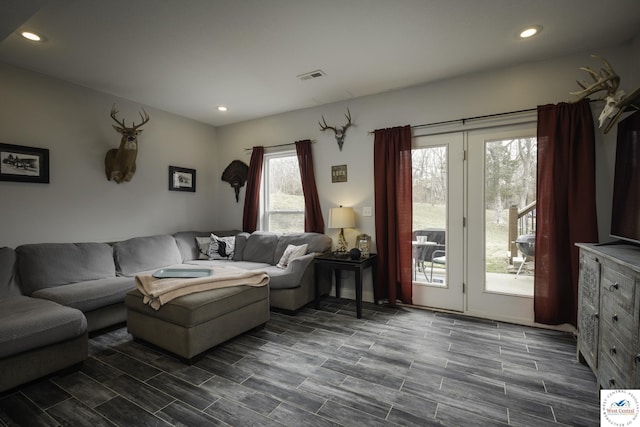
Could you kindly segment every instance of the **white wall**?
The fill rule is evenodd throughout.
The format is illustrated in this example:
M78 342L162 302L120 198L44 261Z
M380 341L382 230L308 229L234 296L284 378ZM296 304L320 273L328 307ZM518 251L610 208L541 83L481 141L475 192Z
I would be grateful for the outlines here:
M47 242L112 241L138 236L192 229L215 229L214 204L216 198L214 181L219 179L216 168L211 166L215 153L215 129L210 126L147 107L151 119L144 127L139 139L137 171L131 182L118 184L107 181L104 170L104 154L119 144L120 136L112 127L113 122L109 116L112 104L116 103L120 118L125 118L128 125L139 118L140 105L0 63L0 142L50 149L50 184L18 183L0 181L0 246L16 246L24 243ZM197 169L197 192L193 193L168 191L168 165Z
M605 56L614 66L624 81L631 75L631 44L596 52L587 52L550 60L486 72L435 83L288 113L218 128L218 158L220 166L238 158L249 163L250 154L244 149L257 145L269 146L308 138L316 141L313 147L316 178L323 213L326 223L329 208L342 204L355 207L357 214L357 229L344 231L351 246L355 245L355 236L363 232L375 237L374 217L361 217L363 206L374 206L373 179L373 136L367 133L376 129L410 124L415 125L532 108L538 105L568 101L575 98L568 93L579 89L575 81L588 77L578 68L582 66L600 67L589 55L595 53ZM615 130L606 136L597 130L597 197L600 233L603 240L608 236L615 143ZM347 106L350 110L354 124L347 132L342 153L338 148L332 133L319 131L318 122L323 114L329 124L343 124ZM223 228L238 228L241 224L243 199L239 205L218 204L217 215ZM331 183L331 165L348 165L348 183ZM233 198L230 190L220 190L221 200ZM337 241L337 230L327 230L328 235Z

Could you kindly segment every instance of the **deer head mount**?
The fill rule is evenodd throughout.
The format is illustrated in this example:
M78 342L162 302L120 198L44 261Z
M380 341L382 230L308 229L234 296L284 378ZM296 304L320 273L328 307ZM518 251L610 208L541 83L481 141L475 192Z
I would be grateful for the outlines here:
M117 111L114 104L111 110L110 116L119 126L113 125L114 129L122 135L119 148L117 149L110 149L107 153L105 159L105 170L108 181L114 180L117 184L130 181L136 170L136 160L138 148L137 136L143 131L140 127L149 121L149 116L144 109L140 112L141 122L136 125L133 121L130 128L125 125L124 119L121 121L116 118Z
M604 64L604 68L601 69L599 73L588 67L580 67L580 69L588 73L592 78L594 82L576 81L583 90L569 93L579 97L574 102L582 100L590 95L602 91L606 92L597 100L605 100L605 105L599 117L599 127L602 128L605 123L607 123L603 133L607 134L622 114L629 109L640 109L640 87L632 93L626 96L624 91L619 89L620 78L606 59L596 55L590 55L594 58L601 60Z
M336 129L338 127L328 126L323 115L322 118L322 122L319 122L320 127L321 131L324 131L328 129L332 129L335 135L335 138L339 147L340 151L342 151L342 148L346 131L351 125L351 118L349 108L345 116L347 119L347 123L340 129Z

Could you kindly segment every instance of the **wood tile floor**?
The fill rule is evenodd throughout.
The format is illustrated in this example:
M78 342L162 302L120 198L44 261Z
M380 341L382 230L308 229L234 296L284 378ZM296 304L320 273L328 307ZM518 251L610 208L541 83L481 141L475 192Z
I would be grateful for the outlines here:
M124 327L90 339L90 356L80 370L52 376L0 396L0 426L194 426L217 425L248 426L505 426L599 425L599 401L594 374L575 360L575 339L569 334L410 308L392 308L365 304L362 319L356 319L354 301L324 298L320 310L305 308L295 316L273 313L265 329L253 331L210 350L196 365L188 366L139 342L134 342Z

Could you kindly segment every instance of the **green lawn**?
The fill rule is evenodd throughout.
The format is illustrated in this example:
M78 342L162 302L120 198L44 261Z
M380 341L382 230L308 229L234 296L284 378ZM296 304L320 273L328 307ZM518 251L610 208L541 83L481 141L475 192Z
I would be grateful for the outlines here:
M488 224L486 232L486 266L487 272L494 272L503 273L507 272L508 262L507 252L508 250L508 212L506 209L502 216L504 220L502 224L497 224L494 222ZM445 205L433 205L425 203L413 203L413 230L428 228L446 228L445 211ZM485 218L491 218L495 217L494 211L487 211Z

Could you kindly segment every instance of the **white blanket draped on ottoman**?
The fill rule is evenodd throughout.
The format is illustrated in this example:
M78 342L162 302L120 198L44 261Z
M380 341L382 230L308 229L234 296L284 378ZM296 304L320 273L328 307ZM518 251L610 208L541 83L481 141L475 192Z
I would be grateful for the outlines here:
M221 266L213 268L213 272L210 276L191 278L157 278L150 275L142 275L136 276L136 284L137 288L143 295L143 301L157 311L164 304L178 297L197 292L228 287L244 285L251 286L266 286L269 282L269 277L265 272L257 270L246 270L229 266Z

